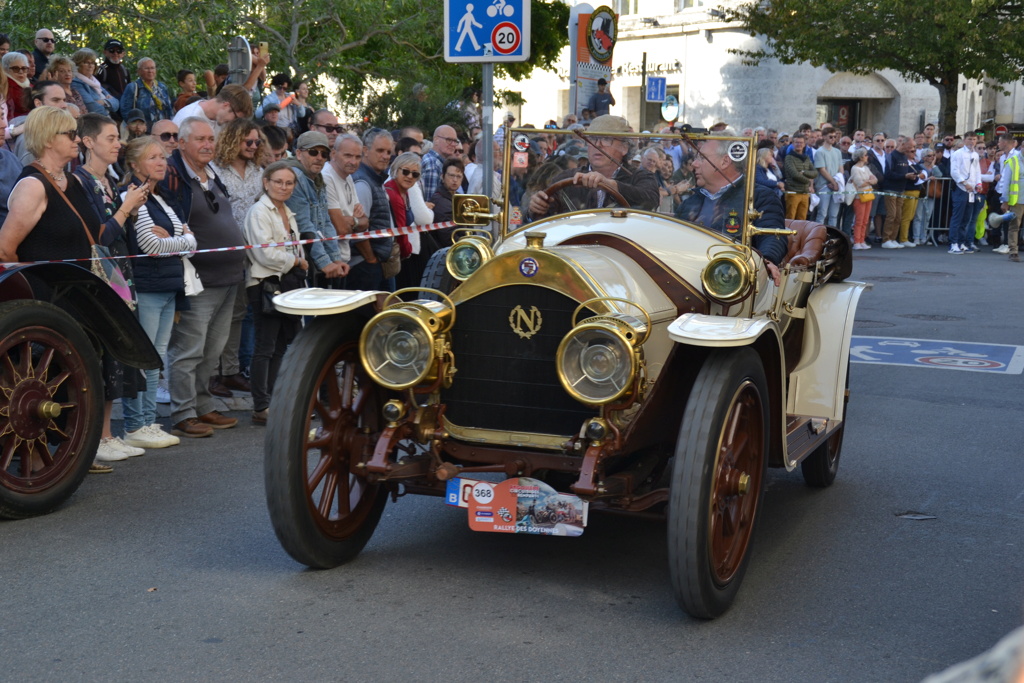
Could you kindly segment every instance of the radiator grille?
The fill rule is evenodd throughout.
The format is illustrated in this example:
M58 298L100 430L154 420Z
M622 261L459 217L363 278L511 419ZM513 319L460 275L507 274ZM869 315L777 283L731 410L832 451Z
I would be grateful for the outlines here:
M452 345L457 371L452 388L442 393L442 401L447 405L446 417L457 426L529 433L539 433L569 436L577 432L585 419L596 415L596 411L577 402L566 393L559 383L555 362L558 345L570 329L572 313L578 304L573 299L547 288L527 285L512 285L492 290L458 305L455 326L452 331ZM535 306L540 315L540 329L528 339L521 338L513 329L509 316L518 305L528 315ZM581 311L581 318L590 314Z

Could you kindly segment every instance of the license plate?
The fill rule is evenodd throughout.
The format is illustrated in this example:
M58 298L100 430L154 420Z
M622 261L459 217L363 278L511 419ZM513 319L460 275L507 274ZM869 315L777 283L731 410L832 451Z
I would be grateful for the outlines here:
M560 493L542 481L527 477L517 477L498 483L459 478L447 481L446 504L466 509L470 528L475 531L560 536L580 536L587 524L589 503L572 494Z

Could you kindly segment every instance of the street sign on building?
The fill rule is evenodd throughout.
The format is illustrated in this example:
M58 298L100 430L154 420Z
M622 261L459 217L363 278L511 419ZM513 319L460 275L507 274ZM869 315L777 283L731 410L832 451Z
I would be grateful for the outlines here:
M666 98L667 86L667 77L647 77L646 82L646 102L664 102Z
M530 0L444 0L444 57L447 62L462 63L477 62L484 63L528 61L530 54Z

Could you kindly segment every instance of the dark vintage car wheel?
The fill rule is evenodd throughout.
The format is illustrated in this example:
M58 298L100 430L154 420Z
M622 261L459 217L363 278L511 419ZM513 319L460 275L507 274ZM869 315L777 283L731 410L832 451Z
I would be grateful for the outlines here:
M834 482L838 470L845 429L847 408L849 400L849 366L848 364L845 386L843 412L843 422L824 443L819 446L806 458L801 463L802 474L807 485L816 488L824 488L829 486Z
M768 393L764 370L757 354L751 349L713 351L701 368L686 405L674 459L668 517L668 549L671 580L680 606L693 617L714 618L724 613L735 599L748 563L750 545L762 498L768 447Z
M0 517L22 518L51 512L71 496L81 484L94 458L101 432L103 409L103 389L99 360L90 339L68 314L49 303L32 300L20 300L0 304Z
M380 430L381 390L366 376L358 355L359 324L353 319L327 317L316 319L298 335L282 362L269 415L265 446L265 485L269 512L277 537L284 548L295 560L310 567L323 569L337 566L355 558L369 540L381 516L388 494L383 486L371 484L355 472L365 448L372 449Z
M421 287L438 290L446 294L451 293L458 284L447 270L446 261L449 247L444 247L435 251L428 260L421 279ZM423 298L438 300L436 295L424 292Z

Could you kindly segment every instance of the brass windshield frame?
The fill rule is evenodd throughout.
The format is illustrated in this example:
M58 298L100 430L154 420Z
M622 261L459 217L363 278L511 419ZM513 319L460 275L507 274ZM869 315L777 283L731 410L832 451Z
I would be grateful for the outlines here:
M561 135L569 135L576 139L602 137L621 138L659 142L666 139L677 139L692 149L696 143L711 141L741 142L747 145L744 176L747 209L741 217L741 236L740 243L749 248L753 234L751 230L752 222L757 214L753 207L755 180L756 151L757 141L755 137L738 137L713 134L685 133L595 133L585 132L581 135L574 131L562 129L546 129L512 127L506 128L503 147L502 200L502 217L500 225L500 236L502 241L525 226L510 229L510 201L512 146L515 136L522 133L531 136L544 134ZM667 214L656 214L666 219L690 225ZM591 212L606 212L617 209L587 209ZM709 229L698 225L702 229Z

